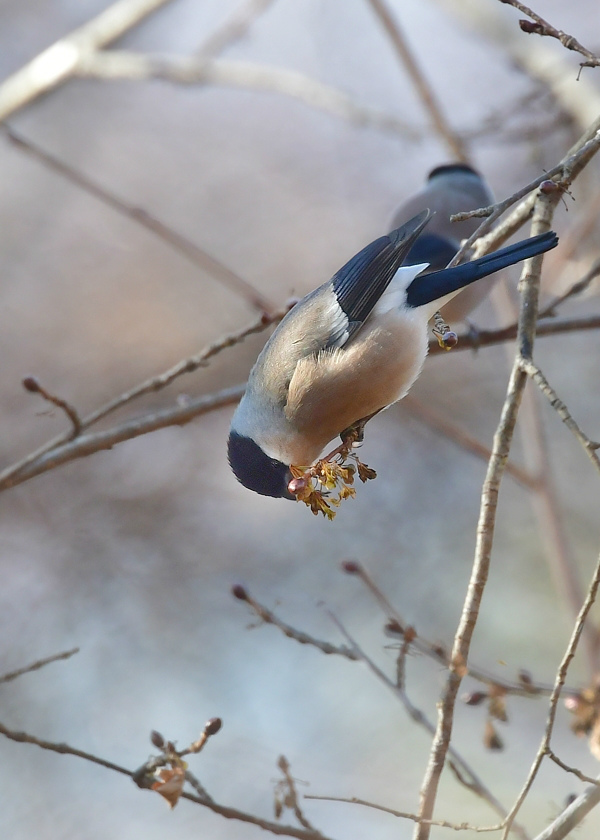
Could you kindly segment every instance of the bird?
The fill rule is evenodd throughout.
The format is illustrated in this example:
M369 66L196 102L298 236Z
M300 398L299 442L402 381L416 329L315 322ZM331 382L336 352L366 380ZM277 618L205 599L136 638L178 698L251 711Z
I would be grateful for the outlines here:
M265 345L249 375L246 391L233 415L228 441L228 460L237 479L249 489L266 496L293 499L297 496L290 490L291 466L309 468L330 441L352 428L359 428L372 416L405 396L421 371L428 351L427 325L434 312L466 286L502 268L556 247L559 238L552 231L524 240L470 262L425 274L427 263L402 265L432 216L428 208L389 233L374 240L349 260L331 279L304 297L287 313Z
M448 163L437 166L430 171L425 186L396 209L390 223L390 229L396 229L427 207L435 213L426 233L419 237L405 259L405 264L429 263L428 272L444 269L460 248L461 240L468 238L478 227L481 221L476 216L453 224L450 220L450 215L463 211L473 210L493 204L495 199L491 189L481 174L466 163ZM442 315L448 323L464 322L470 313L486 297L497 278L496 274L487 279L468 287L443 307Z

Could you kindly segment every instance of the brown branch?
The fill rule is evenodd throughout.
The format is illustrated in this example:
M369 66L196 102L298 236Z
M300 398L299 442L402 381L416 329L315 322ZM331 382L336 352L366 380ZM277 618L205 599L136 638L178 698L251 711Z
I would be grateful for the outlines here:
M416 417L426 425L443 435L449 441L459 447L464 451L488 462L491 452L489 448L469 434L461 427L410 394L403 399L403 408ZM523 487L534 492L539 486L539 478L508 459L506 466L506 472Z
M284 777L284 782L286 790L285 801L285 806L292 809L297 820L304 828L314 832L316 831L304 814L299 804L295 781L290 772L290 764L285 756L281 755L278 760L277 765Z
M595 601L600 583L600 556L599 556L586 598L580 610L564 655L557 672L554 688L549 703L549 708L547 722L543 738L532 766L524 784L507 819L503 839L507 837L512 823L531 787L536 777L544 757L549 751L551 737L554 726L559 697L564 686L568 669L576 651L589 612ZM595 801L600 801L600 788L596 788L599 798Z
M497 345L516 338L518 329L517 323L492 330L476 330L463 333L458 335L458 345L451 350L452 355L458 351L470 349L477 350L483 347ZM545 321L537 324L535 334L537 339L555 335L580 331L594 330L600 328L600 312L599 314L577 318ZM438 340L434 339L429 342L429 356L439 356L448 357L448 352L439 346Z
M530 359L524 358L519 361L521 370L535 382L565 424L575 436L596 468L600 473L600 459L596 450L600 449L600 444L590 439L580 428L565 405L554 391L541 371Z
M590 268L580 280L574 283L561 295L557 297L544 307L539 316L540 318L553 317L557 307L567 300L586 291L593 280L600 275L600 258L595 260Z
M157 430L175 425L183 425L201 415L219 408L238 402L245 390L245 385L238 385L215 393L189 400L185 405L167 408L129 421L106 431L80 435L73 441L56 445L44 453L33 458L29 456L18 465L8 468L0 479L0 491L16 486L34 477L75 459L113 448L117 444Z
M23 675L40 669L49 664L71 658L75 654L79 653L80 649L76 647L70 650L59 653L43 659L38 660L29 665L0 676L0 684L12 681Z
M476 832L486 832L497 831L502 828L502 824L490 826L477 826L466 823L457 824L444 820L422 820L418 815L408 812L404 812L355 797L344 797L321 795L309 795L307 794L303 797L308 800L326 801L360 805L386 813L396 817L410 820L414 822L435 826L449 828L457 831L468 830Z
M247 0L233 11L229 17L207 38L196 52L196 56L200 58L211 58L221 53L230 45L244 37L258 17L262 14L273 4L275 0Z
M535 12L517 0L500 0L500 2L511 6L525 14L536 23L532 25L529 21L519 20L521 30L528 34L536 34L554 38L560 41L565 48L579 53L588 59L580 65L589 67L600 66L600 58L582 45L573 36L569 35L562 30L558 30L546 21Z
M297 71L238 60L212 59L208 61L191 57L154 55L112 50L90 54L77 68L77 76L107 80L129 79L138 81L156 79L187 85L215 85L247 90L277 93L300 101L312 108L343 119L356 126L376 128L414 141L422 138L423 134L412 125L398 117L368 106L360 105L342 91L311 78Z
M201 805L225 818L251 824L276 835L293 837L299 840L329 840L318 831L310 831L283 825L222 805L198 795L182 792L181 797L187 800ZM15 742L32 744L42 749L61 754L74 756L130 777L134 780L135 772L89 753L72 747L64 743L56 743L40 739L27 733L11 730L0 722L0 734Z
M431 86L428 82L409 45L399 24L383 0L367 0L373 11L383 26L403 66L408 74L423 105L428 114L437 133L444 142L453 156L459 161L468 162L468 157L462 140L448 122Z
M561 813L556 819L539 834L536 836L535 840L564 840L571 832L576 827L581 824L586 815L595 807L600 803L600 785L597 784L588 788L567 807Z
M496 514L500 485L513 437L518 411L527 377L518 364L521 357L530 358L534 339L542 261L542 257L537 257L525 264L519 286L521 297L518 337L518 353L513 367L501 416L494 438L492 454L482 491L476 548L471 577L454 643L449 672L438 709L438 722L421 791L420 818L432 819L439 784L451 740L455 706L462 680L466 672L471 642L489 572L496 519ZM553 207L559 198L554 194L539 196L532 228L532 235L544 232L550 228ZM415 830L415 840L428 840L429 828L420 824Z
M42 398L61 409L67 416L72 423L73 429L68 439L74 439L79 435L82 429L81 420L76 409L63 399L56 396L47 391L34 376L27 376L22 381L23 388L31 393L38 393Z
M376 601L388 619L388 623L385 629L386 635L392 638L401 639L404 645L408 636L412 647L448 669L452 663L448 653L442 645L431 642L417 632L415 627L408 624L389 600L384 592L369 574L363 565L355 561L344 561L341 568L348 574L358 577ZM551 693L553 686L530 681L513 681L500 678L480 667L472 664L466 667L466 673L477 681L500 688L506 694L528 697Z
M257 616L266 624L270 624L276 627L287 637L292 639L301 644L313 646L326 655L338 655L354 661L359 658L352 649L345 646L336 646L318 639L298 630L280 619L277 615L262 605L251 596L245 587L238 584L232 587L232 593L235 598L248 604Z
M359 658L379 680L390 689L401 702L412 720L433 735L435 731L435 727L422 711L411 702L403 686L393 682L360 647L356 641L348 632L340 621L329 611L331 618ZM507 811L486 786L453 745L449 744L443 761L452 769L457 780L473 793L483 799L500 817L505 818ZM522 827L514 823L513 830L522 840L527 840L528 836ZM433 817L420 814L419 819L421 824L429 828L428 822Z
M93 19L56 42L0 84L0 121L4 120L13 113L72 77L79 63L84 56L115 41L152 13L172 0L118 0Z
M250 335L260 332L280 320L290 307L268 315L264 314L252 324L224 337L209 345L198 354L182 361L162 374L145 381L103 405L80 421L80 430L84 431L104 417L143 395L160 390L181 375L205 366L210 359L222 351L239 343ZM236 386L215 394L188 401L186 405L164 410L160 415L153 414L135 421L133 426L134 436L168 425L179 425L194 418L187 410L196 406L199 414L240 400L246 386ZM0 472L0 491L19 482L12 482L13 477L37 463L49 453L54 452L72 439L70 434L63 433L50 440L18 462ZM123 434L123 428L119 426L97 438L100 449L110 447L111 432L115 435L114 444L127 439ZM74 448L65 452L72 452L74 458L93 453L93 436L87 435L84 446L79 440ZM171 415L172 423L166 422ZM154 426L155 420L160 425Z
M243 298L252 306L260 311L271 312L275 309L274 304L252 285L202 248L145 210L122 199L81 172L17 132L6 124L0 124L0 128L11 143L18 149L28 154L44 166L64 178L71 184L77 187L154 235L182 256L211 276L221 284Z
M516 233L531 216L538 195L537 191L530 194L513 210L509 216L488 233L496 215L495 210L463 244L455 259L461 259L477 240L476 255L482 255L500 247L506 240ZM568 151L559 164L545 174L547 179L552 171L557 173L563 169L559 179L562 186L569 186L596 153L600 144L600 117L598 117ZM508 199L508 207L513 203ZM497 207L507 203L502 201Z
M245 390L245 383L210 394L189 400L183 405L172 406L140 417L98 433L81 434L74 440L70 440L70 434L58 435L19 461L0 472L0 492L20 484L36 476L76 459L109 449L120 443L151 432L174 425L183 425L202 415L239 401ZM600 315L588 318L553 321L538 326L537 335L542 336L600 327ZM456 350L487 346L509 340L515 337L517 327L512 326L495 331L483 331L475 338L469 334L464 335ZM87 428L110 411L125 404L125 396L146 393L146 382L130 391L114 399L81 421L82 429ZM435 356L439 350L439 346L435 340L430 350ZM160 376L147 381L151 383L160 380Z

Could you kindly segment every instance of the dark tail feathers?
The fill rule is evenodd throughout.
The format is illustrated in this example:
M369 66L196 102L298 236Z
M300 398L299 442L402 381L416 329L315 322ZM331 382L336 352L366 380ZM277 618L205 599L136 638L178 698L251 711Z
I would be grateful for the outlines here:
M427 274L418 275L407 288L407 305L414 308L433 302L482 278L518 262L545 252L555 247L558 243L558 236L553 231L524 240L491 253L473 261Z

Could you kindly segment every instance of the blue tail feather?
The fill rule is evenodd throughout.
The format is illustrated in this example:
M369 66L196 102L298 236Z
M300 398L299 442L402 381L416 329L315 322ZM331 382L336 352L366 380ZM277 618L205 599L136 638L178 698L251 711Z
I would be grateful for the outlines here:
M518 262L545 252L555 247L558 243L558 237L553 231L524 240L467 263L426 274L418 275L407 288L407 305L414 308L428 304L462 288L482 278Z

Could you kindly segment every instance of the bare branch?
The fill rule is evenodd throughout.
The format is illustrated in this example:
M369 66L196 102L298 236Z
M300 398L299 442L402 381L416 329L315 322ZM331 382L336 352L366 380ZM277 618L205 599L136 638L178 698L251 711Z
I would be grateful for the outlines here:
M80 421L81 431L85 430L109 414L145 394L159 390L169 384L177 377L205 365L213 357L223 350L241 342L250 335L261 331L281 319L289 307L269 315L263 314L257 321L232 334L227 335L210 345L198 354L179 363L167 371L140 384L105 404ZM246 386L236 386L215 394L187 401L186 405L164 410L160 415L152 414L129 425L135 436L169 425L179 425L193 419L195 409L200 414L239 400ZM24 470L30 469L45 456L71 440L71 435L63 433L57 436L15 464L0 472L0 491L15 484L13 478ZM111 434L115 434L114 443L125 441L123 427L120 426L96 438L91 435L86 436L86 444L82 447L80 438L73 449L61 450L61 458L65 455L67 460L94 452L93 441L97 439L100 449L110 447ZM38 473L34 471L29 477ZM170 416L172 423L167 422Z
M178 253L206 272L224 286L243 298L252 306L260 311L271 312L275 309L274 304L256 288L206 251L147 211L125 201L73 167L13 130L10 126L3 124L0 128L15 148L27 153L47 168L55 172L77 187L150 232Z
M152 55L112 50L88 55L77 67L77 76L108 80L123 79L139 80L160 79L178 84L223 86L255 91L259 90L284 95L300 101L308 106L345 120L356 126L374 128L410 139L414 141L422 137L423 133L415 129L413 125L395 116L367 106L360 105L344 93L296 71L249 62L219 59L205 60L189 57Z
M562 30L558 30L542 18L535 12L517 0L500 0L500 2L512 6L535 21L535 25L523 20L518 21L523 32L551 37L560 41L565 48L578 52L587 59L581 66L585 66L592 67L600 65L600 58L582 45L573 36L569 35Z
M404 812L355 797L350 798L333 796L319 795L307 795L303 798L311 800L337 802L351 804L355 804L378 810L396 817L407 819L418 823L448 828L452 829L456 831L468 830L476 832L488 832L497 831L502 828L502 824L490 826L476 826L465 823L458 824L443 820L422 820L418 815L407 812Z
M439 783L450 744L456 700L461 683L466 671L471 642L489 572L500 485L511 444L526 377L519 365L520 356L530 358L534 339L542 258L537 257L525 264L520 282L521 302L518 335L519 354L514 363L500 420L494 437L493 448L482 492L480 514L477 530L477 542L471 577L455 639L449 672L438 709L438 723L421 792L420 818L432 819ZM539 196L532 228L532 236L550 229L553 207L558 197L553 194ZM421 825L415 828L414 840L428 840L429 828Z
M9 682L23 675L40 669L51 663L68 659L78 653L81 650L77 647L70 650L59 653L43 659L38 660L29 665L0 676L0 684Z
M13 113L72 76L82 58L90 53L115 41L153 12L172 0L118 0L96 17L46 49L0 85L0 121L4 120Z
M595 442L588 437L580 428L571 415L565 404L561 401L544 376L540 369L529 359L521 359L519 363L521 370L529 376L538 386L565 424L580 442L596 469L600 472L600 460L597 451L600 447L600 443Z
M229 17L207 38L196 53L197 57L204 58L212 58L219 54L234 42L243 38L256 20L261 15L273 4L274 0L247 0L233 11Z
M117 444L160 429L175 425L183 425L201 415L221 407L238 402L245 390L245 385L237 385L212 394L188 400L185 405L167 408L129 421L108 430L96 433L81 434L71 442L55 445L36 457L28 456L18 465L8 468L0 478L0 491L16 486L33 477L53 469L72 460L90 455L99 451L111 449Z
M76 409L63 399L56 396L47 391L34 376L27 376L21 381L25 390L31 393L38 393L42 398L61 409L67 416L73 425L73 429L69 439L74 439L82 431L81 420Z
M452 128L447 120L431 86L428 82L414 55L411 50L400 26L383 0L368 0L373 11L384 27L404 68L410 77L424 107L428 114L437 133L447 146L453 156L459 161L467 162L468 158L463 141L460 137Z
M589 612L595 601L600 583L600 556L599 556L586 598L581 608L566 650L558 670L553 691L550 699L547 723L542 741L537 754L526 781L507 819L503 840L507 837L512 821L518 812L536 777L544 757L548 752L552 733L554 726L558 701L565 682L568 669L576 651ZM594 787L597 797L594 804L600 803L600 787ZM566 835L556 834L556 840ZM577 823L572 823L570 827L574 827Z
M238 584L232 587L232 593L236 599L247 603L258 617L266 624L270 624L278 628L285 636L294 640L301 644L313 646L326 655L338 655L356 661L360 658L352 649L345 646L336 646L318 639L298 630L285 622L253 598L249 593L246 588Z
M293 837L299 840L329 840L324 835L317 831L311 831L279 824L217 803L202 796L190 794L184 791L181 796L189 801L197 803L226 818L251 824L276 835ZM37 738L24 732L11 730L0 722L0 734L13 741L35 745L42 749L61 754L74 756L130 777L134 780L135 772L87 752L71 747L67 744L51 742Z

